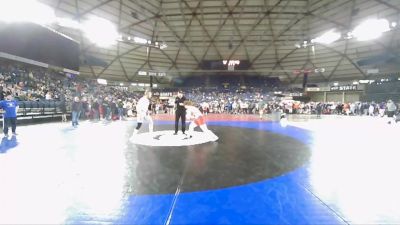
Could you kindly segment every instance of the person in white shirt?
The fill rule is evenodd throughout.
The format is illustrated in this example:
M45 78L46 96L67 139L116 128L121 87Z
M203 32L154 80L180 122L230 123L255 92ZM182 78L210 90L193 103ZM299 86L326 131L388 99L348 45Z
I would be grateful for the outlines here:
M186 115L187 119L191 121L189 127L188 133L191 138L195 130L193 129L198 126L199 126L203 132L204 132L209 136L212 141L214 141L218 140L218 137L210 130L207 127L204 116L198 108L194 107L192 102L190 101L185 101Z
M149 122L149 132L153 132L153 121L151 115L150 117L151 111L150 109L149 111L150 101L150 100L152 96L152 92L148 90L146 90L143 97L141 97L137 103L136 107L137 115L137 126L134 131L132 136L133 136L138 133L139 130L142 124L145 120Z
M207 102L203 102L201 105L203 111L205 115L208 115L209 109L210 107L208 103Z
M47 92L45 96L45 99L48 100L52 100L52 94L49 92Z
M237 111L238 105L236 101L235 100L232 104L232 112L235 114L237 114Z

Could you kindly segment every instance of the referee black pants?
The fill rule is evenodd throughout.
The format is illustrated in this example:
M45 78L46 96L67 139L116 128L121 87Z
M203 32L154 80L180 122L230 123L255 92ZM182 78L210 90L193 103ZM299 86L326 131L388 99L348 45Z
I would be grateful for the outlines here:
M9 125L11 125L12 133L15 133L16 131L16 122L17 118L15 117L13 118L4 118L3 125L3 130L4 134L8 134Z
M181 119L182 127L182 131L184 134L186 129L185 127L186 123L185 118L186 120L186 111L177 110L175 113L175 133L179 132L178 131L178 127L179 119Z

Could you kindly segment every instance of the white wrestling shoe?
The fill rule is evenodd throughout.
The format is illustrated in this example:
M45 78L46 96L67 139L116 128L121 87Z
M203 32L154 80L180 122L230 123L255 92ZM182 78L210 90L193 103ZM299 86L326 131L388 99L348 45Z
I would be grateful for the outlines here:
M133 133L129 139L129 141L133 142L134 141L136 136L137 136L138 132L139 131L135 129Z

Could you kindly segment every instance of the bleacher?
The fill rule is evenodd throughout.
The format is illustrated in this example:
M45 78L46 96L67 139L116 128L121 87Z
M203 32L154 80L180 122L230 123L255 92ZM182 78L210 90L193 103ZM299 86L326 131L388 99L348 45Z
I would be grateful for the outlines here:
M18 123L32 123L38 121L58 119L61 118L62 112L62 101L46 100L41 101L19 101L19 109L17 113ZM67 114L69 116L71 112L70 107L66 104ZM1 112L0 119L3 115ZM2 119L0 123L2 124Z
M362 96L362 101L366 101L370 102L372 101L381 102L385 102L389 99L394 100L392 101L399 102L400 100L400 95L398 94L400 91L400 82L396 80L396 81L385 82L381 83L380 82L367 85L366 87L365 94L366 95Z

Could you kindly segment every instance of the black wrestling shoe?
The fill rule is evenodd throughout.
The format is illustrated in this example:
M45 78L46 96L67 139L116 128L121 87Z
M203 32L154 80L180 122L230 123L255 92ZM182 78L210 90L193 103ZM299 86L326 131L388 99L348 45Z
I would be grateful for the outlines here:
M187 140L192 138L192 135L185 135L187 136L183 139L181 140Z

